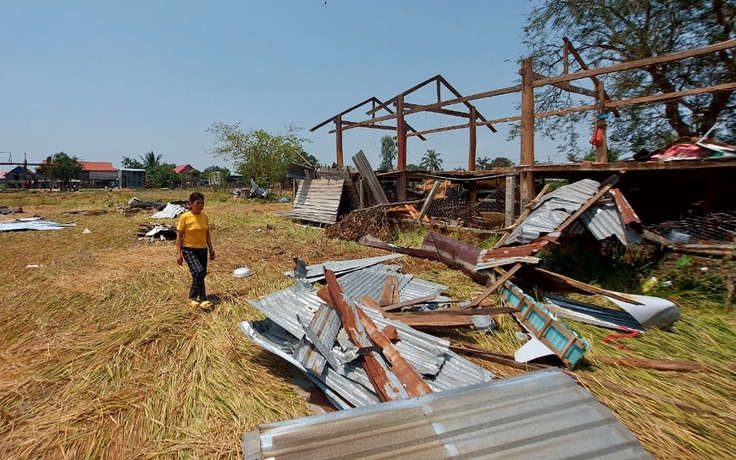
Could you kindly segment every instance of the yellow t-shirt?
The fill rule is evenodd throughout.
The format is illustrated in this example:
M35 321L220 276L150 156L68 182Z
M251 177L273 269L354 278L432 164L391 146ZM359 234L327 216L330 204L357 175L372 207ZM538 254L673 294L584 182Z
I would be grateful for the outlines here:
M186 247L195 248L207 248L207 232L209 229L209 221L208 217L205 213L195 214L190 211L186 211L180 218L177 227L177 231L184 231L182 245Z

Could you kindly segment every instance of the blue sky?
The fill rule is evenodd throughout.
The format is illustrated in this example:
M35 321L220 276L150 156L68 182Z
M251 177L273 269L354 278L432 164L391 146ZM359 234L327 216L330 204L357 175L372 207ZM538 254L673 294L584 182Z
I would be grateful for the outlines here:
M0 153L0 161L21 159L25 152L32 163L60 151L88 161L109 161L119 168L122 157L137 158L150 150L163 156L163 161L202 169L212 165L230 166L207 152L214 146L214 137L205 131L213 122L240 123L243 130L262 129L274 133L284 132L289 123L304 128L305 150L326 164L335 160L335 139L327 126L311 134L308 129L372 95L383 101L439 73L462 94L472 94L516 84L518 77L517 59L526 53L521 44L521 29L534 2L522 1L478 0L457 2L437 0L390 1L306 0L238 1L13 1L0 2L0 54L3 64L0 74ZM467 167L468 133L462 130L433 134L426 143L413 136L408 143L408 163L418 163L428 148L440 152L444 168ZM506 141L507 125L499 125L495 134L486 128L478 130L478 158L505 156L518 163L519 141ZM376 167L380 161L380 138L390 131L355 129L344 132L345 164L352 165L350 157L361 148ZM514 115L518 94L477 101L478 110L488 119ZM461 118L418 113L406 120L420 130L464 123ZM409 96L408 103L433 103L433 89ZM347 119L359 122L368 116L354 111ZM543 143L537 140L538 158L544 159Z

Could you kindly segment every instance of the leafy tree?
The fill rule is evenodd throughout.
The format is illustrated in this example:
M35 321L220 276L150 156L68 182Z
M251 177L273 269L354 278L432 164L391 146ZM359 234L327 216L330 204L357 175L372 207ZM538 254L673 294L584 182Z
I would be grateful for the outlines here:
M498 157L494 159L493 159L490 164L491 168L499 167L500 168L506 167L510 167L514 166L514 162L509 159L505 157Z
M60 180L68 187L71 179L79 177L83 170L83 166L74 155L71 157L64 152L59 152L49 157L48 156L46 163L41 165L41 171L44 175L48 176L51 182L55 180Z
M378 169L386 171L393 170L393 162L397 155L397 149L396 144L394 140L391 136L387 135L381 138L381 162Z
M240 123L231 124L219 123L214 123L205 131L213 134L218 145L209 152L230 162L240 174L247 178L251 178L261 185L278 182L285 179L288 164L300 161L298 154L303 151L302 144L309 141L298 136L299 128L289 125L285 134L272 134L262 130L254 130L244 133L240 128Z
M547 75L562 74L562 37L568 37L589 67L601 67L709 45L736 37L736 6L733 1L713 0L543 0L531 13L524 28L524 42L532 53L535 72ZM717 133L720 140L732 143L736 137L736 95L733 90L721 90L653 104L624 106L620 111L622 117L609 120L609 147L620 146L620 151L636 151L645 147L658 147L679 137L702 135L718 121ZM654 65L598 77L614 101L736 81L736 50L732 49L681 61ZM560 152L572 152L575 157L581 153L578 130L586 121L592 130L592 111L538 119L536 125L538 132L561 141ZM581 99L554 87L546 87L535 95L535 111L542 112L591 103L591 99ZM511 135L518 135L518 124ZM584 85L582 80L575 84Z
M123 159L121 162L122 168L129 169L144 169L143 165L139 160L133 159L127 157L123 157Z
M566 156L568 161L571 162L589 161L592 162L596 161L596 153L594 149L590 149L584 156L577 155L574 153L569 152ZM619 160L621 156L621 151L615 147L607 149L608 159L609 162L614 162Z
M173 187L180 183L180 178L174 171L176 165L168 163L160 163L159 165L146 168L146 183L154 188Z
M142 168L147 170L156 168L161 165L162 154L155 155L153 151L152 151L140 156L142 163Z
M476 169L479 170L488 170L492 168L491 164L491 160L487 157L482 157L484 158L477 159L476 162Z
M210 166L205 169L201 174L201 176L209 180L211 185L222 187L226 187L228 179L230 175L230 171L228 168L217 166Z
M429 149L422 158L420 165L425 169L430 172L440 170L442 166L442 159L440 158L440 154L433 149Z
M413 164L409 164L406 166L406 170L409 171L423 171L423 168L420 166Z

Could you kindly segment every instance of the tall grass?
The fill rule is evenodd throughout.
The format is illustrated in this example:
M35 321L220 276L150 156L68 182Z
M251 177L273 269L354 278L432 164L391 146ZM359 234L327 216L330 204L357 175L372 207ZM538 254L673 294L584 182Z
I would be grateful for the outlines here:
M292 269L295 256L311 263L379 255L381 251L348 242L326 239L321 229L300 225L273 213L290 209L291 203L234 202L227 192L206 192L206 211L214 224L213 239L218 258L211 263L206 287L217 302L212 312L194 311L186 301L190 276L185 267L176 266L173 242L136 242L135 233L153 212L144 211L127 217L119 209L134 195L145 201L181 201L189 191L156 191L0 194L0 203L57 221L76 220L77 226L57 231L0 233L3 255L0 300L0 458L240 458L240 436L261 423L309 415L308 406L290 386L291 370L279 359L251 344L236 327L239 321L261 318L247 302L291 285L282 272ZM683 311L674 333L654 330L624 342L633 352L628 354L602 341L609 332L589 325L569 323L593 343L588 365L577 371L582 383L639 437L645 448L660 458L728 458L736 456L732 440L736 440L734 372L727 364L736 362L735 323L725 306L723 275L704 291L688 281L681 267L640 264L622 255L616 265L570 274L609 287L628 287L652 276L672 281L672 286L655 288L658 295L674 297ZM406 272L449 286L447 294L462 301L481 288L464 275L441 264L405 256L397 260ZM509 355L520 346L516 323L507 315L499 317L500 329L489 334L476 331L432 331L437 334ZM603 365L596 356L691 360L725 364L700 373L673 373ZM702 271L699 259L687 267L701 284L724 270ZM591 257L559 255L558 262L576 268ZM520 373L519 369L483 362L500 377ZM232 270L246 264L254 273L250 278L232 278ZM401 245L420 245L423 233L402 236ZM665 398L675 398L699 409L694 413L674 406ZM61 214L69 210L108 210L103 214ZM612 389L622 387L640 390L639 396ZM613 270L623 285L604 276Z

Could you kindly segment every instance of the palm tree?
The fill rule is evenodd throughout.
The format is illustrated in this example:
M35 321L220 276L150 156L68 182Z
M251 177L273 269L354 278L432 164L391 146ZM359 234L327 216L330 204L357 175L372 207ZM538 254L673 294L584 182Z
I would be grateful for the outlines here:
M143 155L140 156L143 164L143 169L149 171L159 166L160 166L161 162L162 154L156 155L151 151Z
M440 170L442 166L442 160L439 153L438 153L433 149L429 149L423 157L420 164L424 169L431 172L433 171Z
M491 161L488 157L484 157L479 159L476 161L476 169L479 170L487 170L491 169Z

